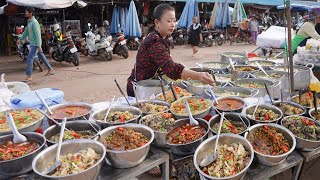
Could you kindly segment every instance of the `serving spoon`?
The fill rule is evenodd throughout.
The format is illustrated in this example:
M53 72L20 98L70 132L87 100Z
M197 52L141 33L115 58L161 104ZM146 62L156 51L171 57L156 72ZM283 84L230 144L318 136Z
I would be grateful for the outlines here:
M208 85L209 92L210 92L212 97L211 97L214 102L215 100L216 104L219 104L216 97L209 84Z
M199 125L198 121L196 121L193 117L188 103L186 99L185 98L184 103L189 117L190 123L190 125Z
M317 92L315 91L313 91L313 100L315 111L315 119L316 121L318 117L318 113L317 104L318 106L317 101L318 101L317 98Z
M178 97L175 90L173 86L173 82L171 82L170 81L169 86L173 94L173 95L175 102L178 98Z
M167 102L167 99L165 90L162 78L159 78L160 80L161 87L162 93L164 97L164 101Z
M273 101L271 97L270 92L265 82L264 84L265 88L269 98L272 105L274 105Z
M254 118L255 120L255 114L260 103L261 98L259 97L258 101L255 107L253 114L251 115L253 120Z
M13 134L13 143L19 143L26 142L27 140L27 138L23 135L19 133L15 124L12 116L10 112L6 112L6 119L9 125L11 130L12 130Z
M131 104L130 104L128 99L125 95L117 80L118 79L114 79L115 82L117 87L118 87L119 90L121 94L122 94L126 101L129 106L131 106Z
M268 77L269 77L269 73L268 75L267 73L263 68L258 62L255 62L255 63L262 72Z
M46 102L40 94L36 91L35 92L35 93L41 101L45 107L48 111L51 116L53 113Z
M104 118L105 123L110 112L110 110L115 99L115 96L113 96L113 98L109 105L109 106L104 117Z
M46 175L50 173L56 169L62 164L60 160L60 156L61 146L64 134L64 131L66 123L67 118L65 117L62 122L62 126L60 130L60 134L57 148L56 157L54 165L51 166L43 172L41 173Z
M215 140L214 153L213 155L209 154L201 161L199 165L202 167L208 166L210 164L216 160L218 155L217 154L217 150L218 142L221 131L221 129L224 117L224 112L223 112L220 118L220 120L218 132Z

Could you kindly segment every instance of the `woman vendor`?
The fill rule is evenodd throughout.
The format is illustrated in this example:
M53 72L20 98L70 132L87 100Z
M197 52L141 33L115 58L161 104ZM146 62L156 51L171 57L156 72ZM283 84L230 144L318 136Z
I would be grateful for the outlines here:
M301 27L297 33L292 40L292 52L295 54L298 47L301 46L305 46L306 44L306 42L309 37L317 40L320 39L320 35L317 32L315 28L316 23L320 23L320 8L315 8L311 10L310 11L308 17L308 22L305 22ZM286 45L284 43L283 47L284 49Z
M149 34L146 38L143 43L140 47L137 54L136 61L135 65L132 71L131 75L128 79L127 84L127 94L130 96L135 96L134 94L132 82L136 82L148 79L157 78L158 74L162 72L170 78L175 80L180 79L188 79L188 78L201 81L205 83L213 83L213 78L209 73L192 71L185 68L182 64L176 63L172 60L169 49L170 43L167 37L171 35L175 28L176 17L175 16L175 9L169 5L165 4L160 4L154 9L153 16L154 14L155 31Z

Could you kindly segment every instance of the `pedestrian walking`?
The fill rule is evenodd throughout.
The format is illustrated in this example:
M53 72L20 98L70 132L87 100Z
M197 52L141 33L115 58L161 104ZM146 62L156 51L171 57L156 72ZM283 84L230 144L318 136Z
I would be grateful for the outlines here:
M193 56L195 56L195 55L198 51L197 46L198 46L200 41L201 27L200 23L198 23L198 18L199 17L195 16L192 21L193 21L192 25L189 28L189 44L191 44L193 51Z
M251 33L252 41L254 44L255 46L256 44L258 33L258 27L259 29L258 25L259 27L257 20L256 21L255 16L252 16L249 23L249 29Z
M22 40L28 37L28 38L30 42L30 49L29 53L27 57L27 66L26 73L27 77L24 81L31 81L32 79L33 62L34 58L37 54L39 58L43 61L45 65L48 69L46 76L49 75L54 75L54 70L49 63L43 52L41 47L42 43L41 35L40 26L38 22L34 17L35 9L31 7L27 7L25 11L25 15L28 19L28 24L25 30L20 38L19 37L18 43Z

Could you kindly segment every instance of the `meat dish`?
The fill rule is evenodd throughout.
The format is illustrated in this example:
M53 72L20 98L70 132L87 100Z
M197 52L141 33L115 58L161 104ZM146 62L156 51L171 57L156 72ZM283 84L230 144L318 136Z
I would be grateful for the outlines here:
M285 115L298 115L303 113L305 111L299 107L295 106L291 104L287 103L283 102L285 103L280 103L277 105Z
M143 113L152 114L163 112L165 112L169 110L169 107L165 105L160 105L153 103L140 103L139 106L140 109Z
M213 105L219 110L224 111L232 111L237 110L243 107L244 105L244 103L236 99L229 98L225 98L225 99L220 100L219 99L218 104Z
M240 121L224 120L222 124L221 131L221 133L228 133L239 134L245 131L246 129L246 127L244 123ZM215 123L212 128L214 132L216 132L217 134L219 127L219 123Z
M94 132L89 130L85 131L75 131L71 129L69 130L71 131L68 131L64 132L63 141L71 140L76 139L88 139L94 136L95 134ZM50 140L54 142L58 142L60 135L59 133L55 135L50 138Z
M313 101L314 99L313 94L312 92L309 92L302 94L301 98L301 102L300 103L299 96L297 96L293 97L293 101L300 104L300 105L310 108L314 108L314 104ZM320 99L318 98L317 97L317 103L319 107L320 105Z
M40 147L38 143L35 141L32 140L28 141L20 143L13 143L12 141L8 141L0 146L0 162L3 161L11 160L19 157L27 155L35 151Z
M88 107L82 106L63 106L63 107L53 110L53 114L51 116L52 118L57 119L63 119L64 117L69 118L73 118L83 116L87 114L91 111Z
M189 104L192 115L196 115L201 113L211 107L210 102L210 101L206 99L202 98L193 97L189 97L188 99L187 97L188 104ZM181 99L176 101L171 105L171 112L176 113L174 114L185 115L185 116L187 115L187 111L185 107L184 100L185 99Z
M157 113L159 114L154 114L146 116L143 118L142 123L143 124L149 127L155 131L167 132L171 130L173 128L175 121L172 117L172 114L170 113Z
M201 125L196 126L196 125L185 124L185 125L180 126L170 131L166 137L167 142L171 144L185 144L193 142L200 139L201 138L205 135L206 131L205 127Z
M193 94L188 92L188 91L177 86L174 86L174 89L176 93L178 99L183 98L181 97L192 96ZM175 101L173 94L171 90L170 90L165 93L166 95L167 102L171 103ZM162 93L158 95L157 99L162 100L164 101L164 97Z
M122 123L133 119L137 117L137 116L132 113L128 111L113 111L115 112L110 112L106 120L107 122L114 123ZM104 118L103 116L102 120Z
M272 121L276 120L281 116L275 112L274 111L270 109L260 108L258 106L256 113L254 115L254 119L260 121ZM252 110L251 116L253 116L253 112Z

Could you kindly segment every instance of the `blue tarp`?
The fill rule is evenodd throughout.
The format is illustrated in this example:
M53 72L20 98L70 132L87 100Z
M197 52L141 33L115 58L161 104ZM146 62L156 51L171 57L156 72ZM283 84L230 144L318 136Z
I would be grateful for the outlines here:
M130 3L130 4L126 20L126 25L125 30L124 32L125 36L132 37L141 37L141 30L139 21L137 13L135 4L133 0Z
M118 9L116 5L113 10L111 22L110 29L110 33L113 34L118 33L119 29L120 22L119 17Z
M291 1L291 10L298 11L311 10L309 9L316 8L320 8L320 2L308 1ZM277 9L284 9L284 5L279 5L281 6L277 6Z
M243 4L255 4L260 5L275 6L279 6L284 4L283 0L241 0ZM203 2L212 3L219 2L223 2L223 0L197 0L197 2ZM165 0L168 1L174 1L181 2L185 2L188 0ZM237 1L235 0L229 0L229 4L233 4Z
M188 0L186 3L182 13L178 22L178 27L183 28L190 28L188 27L192 24L192 20L194 16L198 16L198 22L200 22L199 11L198 6L198 2L195 0Z

